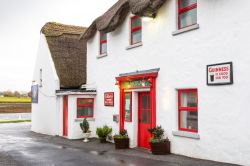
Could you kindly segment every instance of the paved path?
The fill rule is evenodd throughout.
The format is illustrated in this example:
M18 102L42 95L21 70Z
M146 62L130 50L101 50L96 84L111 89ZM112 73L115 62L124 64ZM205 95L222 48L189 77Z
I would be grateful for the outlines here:
M88 143L84 143L80 140L69 140L59 137L49 136L35 133L30 131L30 123L19 123L17 124L0 124L0 166L76 166L231 166L230 164L226 164L203 160L195 159L176 155L158 156L152 155L147 151L139 149L119 150L114 150L114 145L109 143L101 144L95 139Z
M30 120L31 118L31 113L3 113L1 114L0 112L0 120Z

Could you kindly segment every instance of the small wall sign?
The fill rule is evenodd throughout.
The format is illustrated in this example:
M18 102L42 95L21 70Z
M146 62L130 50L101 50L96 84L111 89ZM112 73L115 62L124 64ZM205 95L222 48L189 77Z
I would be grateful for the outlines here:
M31 89L32 103L38 103L38 85L33 85L32 84Z
M233 67L232 62L225 62L227 63L223 63L207 65L207 85L222 85L233 84Z
M107 106L114 106L114 92L105 92L104 95L104 105Z

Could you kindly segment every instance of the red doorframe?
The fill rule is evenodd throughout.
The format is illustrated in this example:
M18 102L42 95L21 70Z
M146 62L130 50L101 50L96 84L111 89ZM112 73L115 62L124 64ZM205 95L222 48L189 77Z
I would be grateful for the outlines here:
M122 87L122 82L125 81L130 81L144 79L148 79L151 85L150 86L150 91L151 109L151 128L155 127L156 125L156 77L158 76L158 72L153 72L155 73L150 73L142 74L127 76L116 77L116 79L119 83L120 95L120 123L119 130L124 129L124 106L123 108L124 102L123 103L124 94L124 90Z
M68 96L63 96L63 136L68 136Z

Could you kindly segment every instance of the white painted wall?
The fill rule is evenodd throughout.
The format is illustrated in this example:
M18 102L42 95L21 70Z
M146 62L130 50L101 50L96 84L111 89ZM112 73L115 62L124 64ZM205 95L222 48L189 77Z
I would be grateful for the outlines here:
M166 131L166 134L171 141L171 152L192 157L239 164L246 165L250 165L250 132L247 128L249 124L250 111L248 105L250 98L250 92L249 88L250 82L250 61L249 54L250 32L249 9L250 1L246 0L239 1L231 0L198 0L198 19L199 29L181 34L176 36L172 36L172 32L176 30L176 0L168 0L160 10L156 18L150 22L143 22L142 29L143 46L128 50L124 49L129 45L129 25L128 16L124 23L113 32L107 34L108 43L108 56L98 59L96 58L99 50L99 34L97 33L93 38L88 41L87 66L87 82L96 84L98 93L95 102L95 122L96 126L107 124L113 127L114 131L118 131L119 125L112 121L112 116L119 113L119 94L118 87L115 86L115 77L121 73L132 72L136 70L144 70L154 68L160 68L159 74L157 80L157 98L156 111L157 125L162 125ZM200 140L191 139L172 135L172 131L177 130L177 96L176 88L198 88L199 108L199 130ZM216 86L210 87L206 85L206 65L232 61L234 70L234 84L225 86ZM115 107L105 107L103 103L103 93L110 91L115 91ZM136 137L129 130L130 137Z
M59 80L57 76L52 58L48 47L46 39L43 34L41 34L39 46L37 56L35 68L33 76L33 84L39 84L40 78L40 69L42 69L42 87L39 87L38 93L38 103L32 103L32 125L31 130L35 132L52 135L58 135L58 121L59 119L57 109L56 101L55 90L59 89Z

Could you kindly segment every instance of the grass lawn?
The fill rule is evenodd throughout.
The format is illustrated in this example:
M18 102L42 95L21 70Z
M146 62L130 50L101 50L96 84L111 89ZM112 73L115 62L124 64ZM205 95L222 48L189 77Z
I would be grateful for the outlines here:
M27 122L31 122L31 120L0 120L0 124L3 123L14 123Z
M0 97L0 103L30 103L31 102L31 98L27 97L19 97L21 98L15 97Z

